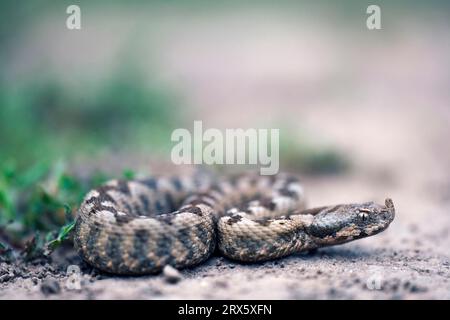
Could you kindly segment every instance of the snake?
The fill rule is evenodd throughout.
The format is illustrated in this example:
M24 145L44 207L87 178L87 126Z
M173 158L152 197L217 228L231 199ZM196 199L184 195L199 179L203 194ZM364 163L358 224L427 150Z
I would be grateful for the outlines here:
M96 268L107 273L123 275L139 275L159 273L167 264L177 269L192 267L203 262L216 252L229 259L244 263L257 263L323 247L341 244L374 235L386 229L395 218L395 208L392 200L388 197L383 205L371 202L344 204L307 208L303 185L297 175L285 173L269 176L245 173L219 177L213 177L203 174L154 176L131 180L112 180L87 193L79 208L75 223L74 246L84 261Z

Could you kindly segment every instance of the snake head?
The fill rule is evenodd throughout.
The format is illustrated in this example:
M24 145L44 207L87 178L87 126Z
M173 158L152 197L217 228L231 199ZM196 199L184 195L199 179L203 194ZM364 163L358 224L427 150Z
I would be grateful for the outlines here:
M384 205L380 205L373 202L369 202L360 204L351 204L325 207L316 214L312 222L307 229L308 234L313 238L314 242L323 245L331 245L338 244L374 235L386 229L393 220L395 216L395 208L392 200L387 198Z

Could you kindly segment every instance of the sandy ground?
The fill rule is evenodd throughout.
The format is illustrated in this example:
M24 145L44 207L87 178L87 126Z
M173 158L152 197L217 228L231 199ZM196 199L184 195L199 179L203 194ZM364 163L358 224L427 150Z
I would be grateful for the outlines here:
M450 299L450 153L448 139L450 133L449 60L448 20L433 19L435 24L429 25L430 18L409 16L410 20L388 24L383 33L364 33L349 37L349 30L326 24L315 23L310 19L294 19L281 15L267 13L248 17L248 11L223 16L197 19L191 17L164 19L165 31L160 30L157 46L161 51L159 65L166 80L184 89L186 102L193 108L193 117L207 121L207 127L260 127L272 120L287 120L294 129L292 139L302 139L305 131L319 142L323 141L349 155L354 167L349 173L336 176L305 176L304 183L308 192L311 206L371 200L383 203L385 197L392 197L397 209L396 218L388 230L376 236L347 244L262 264L244 265L229 261L221 257L213 257L204 264L189 270L182 270L180 280L170 284L164 275L137 277L116 277L98 273L82 263L70 249L65 249L64 254L56 253L51 263L40 265L0 265L0 299L112 299L343 299ZM81 288L74 290L66 270L69 265L80 266ZM51 41L57 44L65 39L54 33ZM43 50L52 50L51 44L38 46ZM110 53L107 37L100 37Z
M449 197L449 190L437 197L434 191L420 197L409 194L390 180L387 187L384 182L367 187L367 177L355 175L340 177L306 178L305 182L310 188L311 203L323 199L345 198L345 193L360 199L367 199L369 194L392 196L397 207L397 216L389 229L376 236L340 246L321 249L315 251L261 264L240 264L215 255L205 263L197 267L181 271L178 279L173 280L164 274L139 277L120 277L104 274L93 269L80 260L70 246L62 247L52 255L51 261L38 261L33 264L18 263L14 265L4 263L0 264L0 299L222 299L450 299L450 256L447 251L450 244ZM79 269L81 273L69 274L74 267ZM374 197L381 201L381 197Z

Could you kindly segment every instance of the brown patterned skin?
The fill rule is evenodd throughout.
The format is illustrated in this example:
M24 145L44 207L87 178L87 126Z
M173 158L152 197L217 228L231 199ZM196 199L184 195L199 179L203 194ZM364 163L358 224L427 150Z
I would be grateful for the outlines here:
M112 181L103 186L88 193L80 207L75 228L74 245L85 261L106 272L118 274L145 274L158 272L166 265L182 268L196 265L207 259L217 247L221 254L231 259L249 262L254 262L272 259L311 249L338 244L373 235L386 229L395 217L393 202L387 198L385 205L370 203L329 206L305 210L305 201L302 187L297 177L280 174L276 176L243 175L220 180L200 176L188 177L165 177L128 181Z

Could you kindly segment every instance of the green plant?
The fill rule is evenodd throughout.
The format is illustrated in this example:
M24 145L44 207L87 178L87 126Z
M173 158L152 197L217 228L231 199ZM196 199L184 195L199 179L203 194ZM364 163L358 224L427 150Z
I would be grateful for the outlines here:
M73 227L76 209L85 194L92 188L104 182L108 177L103 174L97 174L87 181L83 181L70 174L63 163L59 162L52 166L42 163L35 164L26 170L20 170L12 165L6 166L1 170L0 181L0 239L5 239L1 243L0 250L5 251L12 247L23 249L26 257L30 258L46 251L51 251L68 238Z

